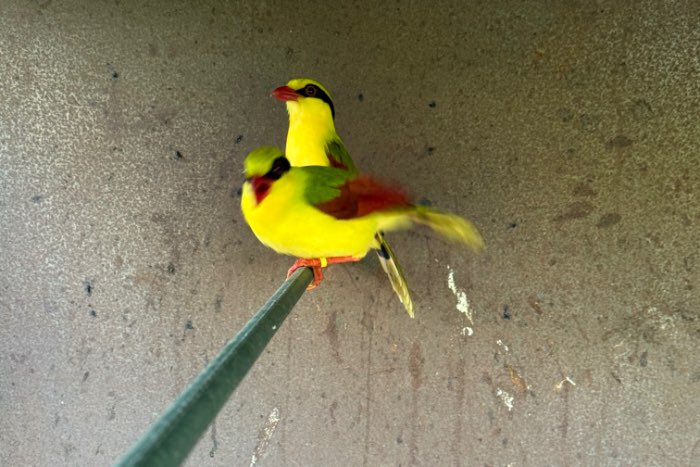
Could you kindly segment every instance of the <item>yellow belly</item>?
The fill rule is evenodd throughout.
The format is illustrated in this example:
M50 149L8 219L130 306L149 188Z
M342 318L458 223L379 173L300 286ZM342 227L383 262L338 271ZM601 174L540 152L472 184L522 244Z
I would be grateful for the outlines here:
M286 176L276 182L268 194L260 204L256 203L254 194L250 185L246 182L242 195L242 210L246 220L255 234L262 243L279 253L304 258L351 256L359 258L365 256L370 248L378 248L374 234L383 227L393 228L406 222L401 215L373 214L355 219L339 220L320 211L304 202L298 189L299 185L292 180L290 176Z

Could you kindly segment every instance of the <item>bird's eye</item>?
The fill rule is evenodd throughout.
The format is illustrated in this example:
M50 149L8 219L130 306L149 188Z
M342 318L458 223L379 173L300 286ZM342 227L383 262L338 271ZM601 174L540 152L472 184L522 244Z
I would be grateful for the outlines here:
M290 165L288 161L285 157L278 157L273 163L273 165L267 175L270 179L277 180L285 173L290 169Z
M317 92L317 88L313 85L307 85L305 88L305 95L308 97L315 97Z

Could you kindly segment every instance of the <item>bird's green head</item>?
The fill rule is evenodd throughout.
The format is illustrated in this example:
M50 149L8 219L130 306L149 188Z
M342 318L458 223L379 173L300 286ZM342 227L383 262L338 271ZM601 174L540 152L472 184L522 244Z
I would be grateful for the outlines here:
M335 117L334 105L330 95L326 89L318 82L312 79L306 78L297 78L291 80L284 86L279 87L272 91L272 95L276 98L287 103L287 107L291 115L295 112L319 112L317 113L329 112L333 121Z
M246 156L244 163L246 181L251 187L255 195L258 204L266 197L274 182L280 179L284 174L290 170L290 163L279 148L275 146L263 146L255 149Z
M280 149L275 146L262 146L255 149L248 154L244 161L245 174L246 178L266 176L274 180L279 179L283 174L289 170L290 164Z

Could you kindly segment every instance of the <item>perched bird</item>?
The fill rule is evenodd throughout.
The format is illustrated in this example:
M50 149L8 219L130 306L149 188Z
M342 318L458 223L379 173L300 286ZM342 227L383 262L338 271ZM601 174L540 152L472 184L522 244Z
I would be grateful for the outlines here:
M272 95L285 103L289 114L289 127L285 150L285 154L292 166L330 166L345 169L353 175L359 174L356 167L336 130L334 121L335 113L334 105L328 92L320 83L310 79L301 78L291 80L284 86L279 87L272 91Z
M264 145L248 154L244 163L246 180L243 185L241 207L246 221L261 242L279 253L298 257L289 274L299 267L310 266L314 272L314 287L323 279L322 268L332 263L360 261L370 249L381 249L381 244L377 239L376 232L405 229L416 223L426 225L447 238L479 250L483 248L483 242L476 228L466 219L423 206L413 205L403 190L383 184L366 175L353 176L345 169L320 166L293 167L278 147Z
M272 95L285 103L289 114L289 127L285 151L286 156L292 166L329 166L346 170L350 177L357 177L359 173L335 128L335 108L329 93L319 82L306 78L300 78L289 81L286 85L273 90ZM408 285L397 258L386 240L382 231L375 232L378 247L376 251L382 267L389 277L392 287L410 316L413 317L413 305Z

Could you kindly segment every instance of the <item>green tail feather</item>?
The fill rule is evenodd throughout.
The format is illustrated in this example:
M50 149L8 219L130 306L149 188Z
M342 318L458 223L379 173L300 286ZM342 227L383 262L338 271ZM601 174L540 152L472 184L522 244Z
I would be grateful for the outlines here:
M406 279L395 255L381 232L378 232L375 237L381 247L376 251L382 267L389 277L392 287L411 318L414 318L413 303L410 296L410 291Z
M412 219L416 222L427 226L443 236L453 241L465 244L475 250L480 251L484 249L484 243L482 238L475 226L470 221L455 215L440 212L423 206L417 206L415 210L410 214Z

